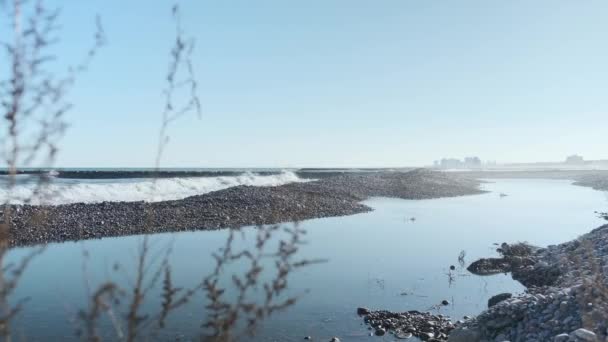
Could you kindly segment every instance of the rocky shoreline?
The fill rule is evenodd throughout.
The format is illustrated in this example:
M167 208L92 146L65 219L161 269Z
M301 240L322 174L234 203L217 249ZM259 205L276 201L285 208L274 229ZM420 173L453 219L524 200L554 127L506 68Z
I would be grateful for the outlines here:
M506 295L493 301L492 306L475 318L467 321L452 331L448 341L455 342L507 341L515 342L522 341L608 341L608 224L594 230L575 240L558 245L553 245L546 248L536 248L522 244L511 245L503 244L499 250L502 258L482 259L470 265L468 270L478 274L498 272L511 272L514 278L527 287L526 293L515 297Z
M449 332L454 329L454 325L448 317L440 314L436 315L427 312L411 311L398 313L386 311L371 311L366 308L357 308L357 314L363 317L365 322L373 332L370 335L383 336L389 333L398 339L408 339L416 337L424 341L438 342L447 340Z
M81 203L51 206L14 205L9 208L10 230L10 246L22 246L116 236L192 230L204 230L299 221L307 219L348 215L370 211L369 207L361 203L366 198L377 196L411 199L423 199L469 195L482 193L478 181L423 169L417 169L406 172L372 172L332 174L314 181L270 187L239 186L202 195L189 197L181 200L157 202L125 202ZM5 211L1 211L0 220L4 220Z
M366 308L358 308L357 312L373 332L372 335L382 336L386 334L398 339L408 339L414 337L424 341L471 342L539 342L547 341L562 342L608 342L608 225L604 225L572 241L542 249L524 243L510 244L503 243L498 250L501 256L497 258L486 258L475 261L466 269L479 276L510 272L514 278L528 288L524 294L514 296L510 293L495 294L488 302L488 309L473 318L465 316L463 320L452 322L449 317L414 311L403 312L373 311Z

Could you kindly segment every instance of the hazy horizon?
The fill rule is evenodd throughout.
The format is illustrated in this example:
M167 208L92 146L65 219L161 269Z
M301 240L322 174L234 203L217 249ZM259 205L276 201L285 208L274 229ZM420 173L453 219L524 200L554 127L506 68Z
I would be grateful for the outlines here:
M284 165L272 166L263 165L227 166L218 165L200 166L180 165L182 166L161 165L160 169L261 169L334 169L339 169L343 168L348 169L394 169L421 168L434 167L433 161L424 164L414 165L385 165L371 166L349 165L330 165L326 166L310 165L296 165L288 166ZM502 166L530 166L537 165L541 166L548 165L563 165L567 169L583 169L591 163L598 163L592 165L605 164L608 168L608 159L603 159L591 160L585 159L585 164L566 164L565 160L520 162L502 162L494 160L482 160L482 167L499 168ZM65 169L154 169L154 166L93 166L71 165L64 166L60 165L56 165L52 168ZM446 158L453 158L463 160L465 157L458 157L446 156ZM26 169L29 167L17 167Z

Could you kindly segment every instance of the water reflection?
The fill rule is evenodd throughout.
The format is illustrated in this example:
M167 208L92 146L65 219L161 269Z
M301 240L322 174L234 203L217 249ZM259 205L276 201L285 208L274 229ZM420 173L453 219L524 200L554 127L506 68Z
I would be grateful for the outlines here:
M380 198L365 202L376 209L372 212L345 217L311 220L302 223L301 227L308 231L308 244L302 247L301 258L328 259L329 262L304 269L290 280L289 292L296 295L310 291L298 304L263 324L259 332L258 340L300 341L304 336L312 336L316 340L327 340L334 335L352 340L365 340L368 334L360 319L354 314L357 306L400 311L430 309L459 319L466 315L474 315L485 308L490 296L504 292L520 292L524 289L507 275L484 277L470 276L465 269L467 262L496 253L494 243L524 241L543 246L569 240L603 223L593 212L606 210L606 194L586 188L573 186L567 181L545 180L501 180L483 185L492 193L467 197L414 201ZM17 327L31 340L75 340L69 316L84 305L85 292L83 284L82 249L89 252L88 271L91 283L101 283L117 261L127 270L131 267L133 252L142 237L126 237L50 245L42 255L34 260L23 278L14 298L32 298L18 318ZM155 235L151 238L160 246L172 241L171 265L175 284L189 288L212 269L213 264L208 256L226 241L227 231L210 231ZM199 333L203 299L195 300L174 316L168 325L188 338ZM9 256L14 260L29 253L32 249L16 249ZM440 305L446 299L450 305ZM501 198L500 193L510 194Z

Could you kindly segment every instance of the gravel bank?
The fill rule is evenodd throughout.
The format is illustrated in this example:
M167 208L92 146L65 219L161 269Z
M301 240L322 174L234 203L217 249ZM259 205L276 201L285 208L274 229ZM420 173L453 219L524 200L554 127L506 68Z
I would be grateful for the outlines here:
M273 187L262 187L240 186L175 201L153 202L126 202L82 203L52 206L40 206L18 205L11 207L11 246L18 246L116 236L177 231L214 229L296 221L314 218L348 215L370 211L361 201L373 196L397 197L407 199L423 199L467 195L481 193L477 181L437 172L420 169L407 172L374 172L339 174L306 183L294 183Z
M501 250L507 249L500 261L487 264L492 266L501 265L504 269L513 273L513 277L529 288L527 293L500 301L477 317L465 323L450 334L449 342L500 341L608 341L608 224L590 232L573 241L545 248L533 249L520 253L509 253L510 245L502 245ZM482 268L483 261L472 268Z
M596 190L608 191L608 171L604 170L524 170L520 171L472 171L452 172L460 176L475 179L488 179L511 178L540 179L561 179L573 181L575 185L590 187Z
M408 339L415 337L424 341L437 342L446 341L449 333L455 326L446 316L440 314L434 315L427 312L411 311L398 313L386 311L371 311L366 308L358 308L357 313L364 318L364 322L368 325L368 329L373 332L369 335L383 336L388 334L397 339Z
M590 187L596 190L604 191L608 191L608 174L604 173L600 174L593 174L583 175L576 178L574 185Z

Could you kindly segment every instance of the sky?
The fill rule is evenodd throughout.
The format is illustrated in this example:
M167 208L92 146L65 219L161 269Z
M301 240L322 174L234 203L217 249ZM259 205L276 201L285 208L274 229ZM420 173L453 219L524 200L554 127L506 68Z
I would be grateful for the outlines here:
M428 165L438 158L474 156L500 162L558 161L575 152L589 159L608 159L605 140L608 116L608 1L513 0L507 1L359 0L235 0L225 1L193 0L181 2L184 31L197 40L193 58L203 116L189 115L169 126L170 140L161 165L167 167L386 167ZM67 116L70 127L61 143L57 164L64 167L153 167L163 104L162 90L175 30L170 15L171 1L117 0L64 1L47 1L61 7L61 41L58 47L60 63L75 63L91 43L95 15L100 14L108 41L68 97L75 106Z

